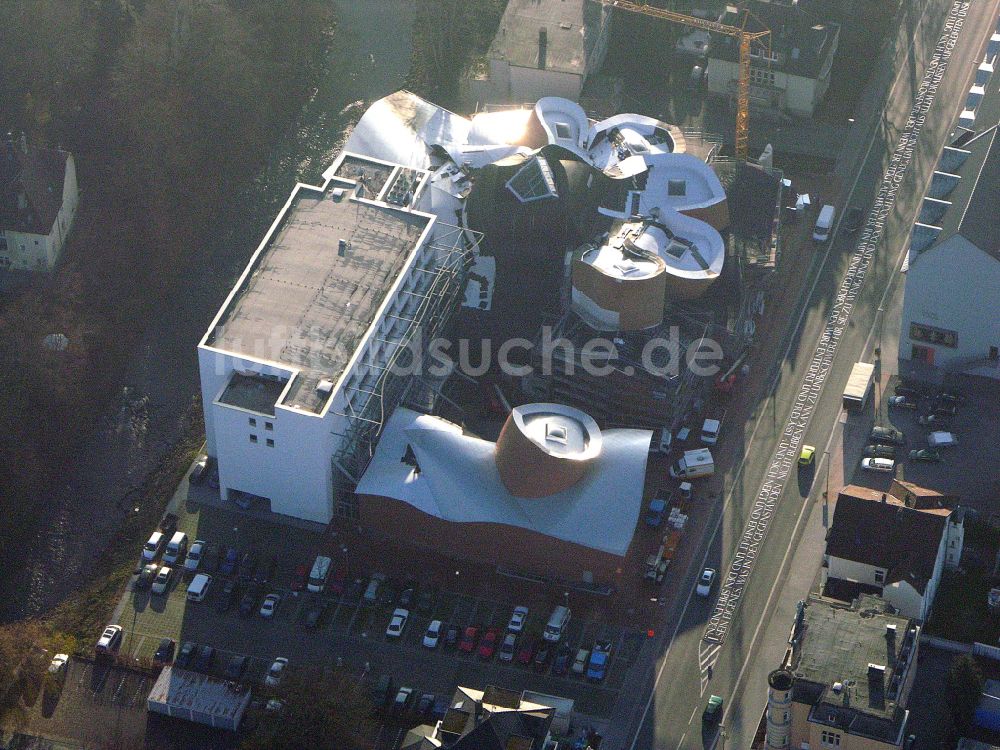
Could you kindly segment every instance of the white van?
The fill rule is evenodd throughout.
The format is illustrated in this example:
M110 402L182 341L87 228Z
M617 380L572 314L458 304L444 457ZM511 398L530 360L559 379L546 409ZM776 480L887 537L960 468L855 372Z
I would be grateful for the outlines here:
M153 562L159 554L164 544L165 539L163 532L157 531L152 533L150 537L143 547L142 556L142 560L146 562Z
M714 461L708 447L694 450L685 451L681 458L671 466L669 472L671 477L675 479L692 479L714 475Z
M191 601L198 602L203 601L208 592L212 579L210 575L204 574L197 574L190 583L187 589L187 599Z
M163 562L168 565L173 565L186 555L188 547L188 540L185 533L179 531L174 533L166 548L163 558Z
M821 209L815 224L812 236L813 240L817 242L826 242L829 238L833 226L835 215L835 207L826 203Z
M318 556L313 565L309 577L307 585L308 592L319 593L323 591L331 566L331 558L323 556Z
M713 445L717 444L721 427L721 420L711 419L705 419L703 425L701 435L701 443L708 445Z
M565 627L570 620L571 615L571 611L567 606L559 605L553 611L543 632L543 640L551 642L558 642L561 638Z

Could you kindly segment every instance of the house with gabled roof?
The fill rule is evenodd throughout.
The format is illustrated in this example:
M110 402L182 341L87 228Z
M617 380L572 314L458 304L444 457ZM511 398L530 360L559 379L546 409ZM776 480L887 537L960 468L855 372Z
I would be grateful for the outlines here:
M29 145L23 133L17 141L9 133L0 150L0 270L50 271L59 258L75 217L79 197L73 156L66 151Z
M964 537L962 509L956 507L955 498L907 483L895 480L888 492L852 485L844 487L838 496L832 524L827 537L824 574L827 594L848 600L861 593L877 593L901 615L924 621L928 618L943 569L956 567L960 561Z

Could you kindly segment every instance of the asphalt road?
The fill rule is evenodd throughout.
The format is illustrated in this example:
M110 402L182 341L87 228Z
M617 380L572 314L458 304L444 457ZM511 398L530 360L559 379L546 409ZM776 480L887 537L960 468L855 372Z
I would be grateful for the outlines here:
M815 577L822 550L821 492L824 463L821 458L812 482L796 481L794 470L785 483L738 608L720 646L702 639L715 602L691 596L678 602L659 630L671 634L655 671L655 684L635 684L636 704L616 718L611 747L660 749L711 747L719 741L718 728L702 729L701 713L710 692L725 697L726 747L748 748L766 700L766 684L760 676L779 665L795 602L807 593ZM836 353L802 440L821 449L839 436L840 394L852 364L877 345L880 335L879 309L901 297L899 266L912 222L946 135L996 17L997 1L970 4L954 49L885 222L885 227L838 344ZM857 269L849 263L858 238L839 231L826 255L818 253L809 277L815 281L786 340L788 351L775 365L773 390L745 428L744 459L726 478L726 503L710 527L703 564L724 571L729 567L778 448L845 276ZM849 189L842 205L871 205L911 112L924 72L934 53L952 0L930 0L909 4L894 49L884 50L885 63L863 101L850 142L845 146L843 175ZM697 557L687 573L685 589L692 592L702 561ZM883 335L895 339L899 329L891 326Z

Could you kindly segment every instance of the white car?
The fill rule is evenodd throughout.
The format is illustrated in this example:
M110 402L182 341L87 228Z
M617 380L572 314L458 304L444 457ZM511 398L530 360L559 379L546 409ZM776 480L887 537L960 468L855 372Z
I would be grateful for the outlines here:
M512 615L508 624L507 630L514 633L519 633L523 631L529 611L527 607L523 606L517 606L513 611Z
M709 596L715 580L716 574L716 570L708 568L703 571L696 587L696 594L702 597L707 597Z
M401 636L407 622L409 614L409 610L402 608L397 608L394 611L386 632L387 637L397 638Z
M263 618L269 619L272 618L278 606L281 596L275 593L269 593L264 599L258 614Z
M861 468L868 471L891 473L894 471L895 463L892 459L882 458L864 458L861 462Z
M51 680L60 680L64 679L68 667L69 657L67 654L56 654L53 659L48 668L48 675Z
M194 572L198 570L204 551L206 543L201 540L196 540L190 547L186 558L184 562L184 569L190 572Z
M279 686L283 677L284 671L289 662L287 658L283 657L276 657L269 669L265 677L264 682L267 687L274 688Z
M172 574L171 568L166 565L162 565L159 569L150 589L153 594L161 595L166 593L169 587Z
M101 654L117 653L121 645L123 634L123 628L119 625L109 625L104 630L96 645L95 649L96 653Z
M150 537L143 547L142 558L143 562L152 562L160 553L166 542L165 535L161 532L157 531L152 533Z
M430 623L422 642L424 647L432 649L436 648L439 642L442 628L442 622L439 620L435 620Z

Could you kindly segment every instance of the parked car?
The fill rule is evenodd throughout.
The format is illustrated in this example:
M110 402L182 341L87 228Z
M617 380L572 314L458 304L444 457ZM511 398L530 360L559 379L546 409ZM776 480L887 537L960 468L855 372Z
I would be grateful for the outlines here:
M234 681L239 681L245 672L249 661L249 657L245 655L241 655L237 654L232 656L227 663L223 675L226 679Z
M864 220L864 211L861 207L853 206L848 208L844 215L843 224L845 231L850 234L857 232L863 224Z
M225 583L217 603L217 611L221 612L225 612L232 608L236 603L239 597L239 592L237 582L232 579L228 579Z
M940 391L937 395L937 400L948 401L960 405L964 405L968 402L968 398L965 392L955 388L949 388Z
M322 599L315 597L309 602L304 611L303 616L303 625L309 629L314 629L318 626L326 608L326 604Z
M243 554L239 564L239 579L249 581L253 580L257 566L257 562L253 554L249 550Z
M590 650L586 648L581 647L577 651L572 664L571 669L572 674L577 675L582 675L586 670L590 655Z
M258 613L262 618L269 619L273 618L281 599L280 595L276 593L269 593L264 598Z
M200 485L206 477L206 473L208 465L208 460L207 456L202 456L194 465L189 478L190 483L196 485Z
M305 590L306 582L308 575L308 567L304 564L299 564L295 569L293 573L290 585L290 590L296 592Z
M900 446L905 445L906 441L904 434L899 430L889 427L877 426L872 428L870 436L870 442L879 444Z
M409 687L400 687L393 702L392 709L392 715L399 716L405 713L409 709L413 696L414 690Z
M95 647L95 652L100 655L117 653L120 648L123 637L123 628L119 625L108 625L104 630Z
M401 636L408 620L409 614L409 610L402 608L396 608L393 613L389 623L386 629L386 636L392 638L397 638Z
M166 535L160 531L153 532L143 547L141 559L146 562L152 562L161 554L167 540Z
M479 629L475 626L467 626L463 632L460 640L458 644L458 650L468 653L472 653L475 649L476 643L478 639Z
M918 416L918 424L930 430L947 430L952 420L948 417L934 413L927 415Z
M189 641L185 641L178 652L174 663L177 668L188 668L191 664L198 647L196 643Z
M151 592L156 595L161 595L167 593L173 572L169 566L164 565L159 568L151 586Z
M235 571L238 559L238 552L235 547L229 546L226 550L224 558L219 567L219 573L223 575L233 575Z
M500 645L498 652L498 657L501 662L509 663L512 662L515 654L517 637L516 633L508 632L504 637Z
M912 450L910 451L909 456L911 460L932 463L936 463L942 460L941 454L938 450L930 448L922 448L924 449Z
M162 638L154 654L153 659L154 665L162 666L172 662L175 653L176 643L173 639L167 638Z
M445 646L448 648L453 648L457 646L459 639L459 635L460 631L457 625L451 624L447 629L445 637Z
M535 654L533 662L533 667L535 671L542 672L546 671L552 658L555 646L551 643L543 641Z
M896 448L890 445L870 444L863 449L863 456L868 457L875 457L880 458L895 459L896 455Z
M560 676L564 675L568 672L572 655L570 647L566 644L562 644L557 650L552 667L553 674Z
M196 572L200 565L201 560L203 556L206 544L203 540L196 540L190 547L186 558L184 562L184 569L188 572Z
M138 576L134 586L135 590L146 590L150 588L157 573L157 565L153 563L144 565Z
M251 589L244 594L239 605L239 614L244 617L250 617L253 613L256 607L257 601L257 594Z
M534 659L537 642L531 638L524 638L517 653L517 661L522 664L527 665L531 664L532 660Z
M939 400L934 402L932 409L932 414L944 418L949 418L954 417L957 411L956 403L952 402Z
M902 395L889 396L888 403L889 407L904 408L914 410L918 408L918 401L912 398Z
M277 688L281 682L289 662L286 657L276 657L269 668L264 680L264 684L270 688Z
M514 633L519 633L523 631L529 613L529 609L525 606L516 606L513 611L509 622L507 626L507 630Z
M483 660L488 660L492 658L496 649L499 633L498 628L490 627L485 632L479 644L478 653L479 658Z
M892 459L878 458L863 458L861 462L861 468L868 471L890 473L894 471L895 463Z
M705 709L704 708L702 719L704 723L714 723L720 720L722 715L723 697L712 694L709 699Z
M606 674L607 666L611 648L610 642L600 642L595 645L590 657L587 669L586 676L587 680L597 682L602 682Z
M702 573L696 587L696 595L703 597L708 597L714 584L716 576L716 570L707 567Z
M193 665L194 671L207 672L211 670L213 664L215 653L215 649L209 645L202 645L198 648Z
M69 658L68 654L61 653L54 656L47 670L47 679L54 683L61 683L65 678L66 673L68 669Z
M428 718L431 716L435 702L435 695L431 693L423 693L416 705L415 711L421 718Z
M442 624L441 620L435 620L430 623L422 641L422 645L427 648L433 649L437 647L441 636Z
M372 693L373 704L378 708L384 708L388 702L392 693L393 681L391 675L383 674L373 688Z

